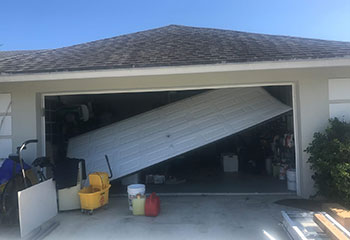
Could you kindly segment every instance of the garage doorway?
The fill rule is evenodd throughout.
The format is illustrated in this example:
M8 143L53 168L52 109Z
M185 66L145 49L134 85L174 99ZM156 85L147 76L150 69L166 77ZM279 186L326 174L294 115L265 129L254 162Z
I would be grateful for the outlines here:
M296 145L293 141L296 131L295 124L295 107L293 95L293 85L286 85L264 86L265 91L284 104L290 106L292 110L235 134L213 142L146 168L112 182L112 193L125 193L127 184L138 182L146 184L147 192L155 191L159 193L172 194L274 194L294 193L287 188L286 172L282 169L292 168L297 169L297 162ZM195 90L161 91L124 93L86 93L44 94L43 101L45 110L44 125L46 155L50 157L55 161L59 161L66 156L68 141L71 138L85 133L132 117L172 103L210 91L211 89Z

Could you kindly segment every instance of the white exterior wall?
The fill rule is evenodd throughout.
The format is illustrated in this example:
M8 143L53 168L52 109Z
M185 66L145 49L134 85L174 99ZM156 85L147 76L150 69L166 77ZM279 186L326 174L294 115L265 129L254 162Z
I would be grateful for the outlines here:
M11 111L12 113L11 104L11 94L9 93L0 93L0 158L3 158L7 156L12 150L12 117Z
M104 91L114 92L175 90L217 87L226 87L245 86L255 84L273 84L294 83L295 113L297 117L296 127L297 141L299 149L299 163L298 167L300 187L298 194L304 197L309 197L314 191L309 167L306 162L308 158L304 150L310 142L315 131L322 131L327 124L329 113L328 79L350 78L350 67L331 67L324 68L273 70L257 70L215 73L181 74L149 76L120 77L100 79L86 79L43 81L7 83L0 83L0 93L12 93L12 129L13 151L22 142L31 138L36 138L40 141L37 148L33 146L27 150L25 156L28 162L37 155L41 155L42 148L41 117L41 94L52 93L82 92L87 91L93 92Z
M343 79L330 79L328 83L329 83L329 99L330 117L334 118L335 117L348 122L350 121L350 78L345 78Z

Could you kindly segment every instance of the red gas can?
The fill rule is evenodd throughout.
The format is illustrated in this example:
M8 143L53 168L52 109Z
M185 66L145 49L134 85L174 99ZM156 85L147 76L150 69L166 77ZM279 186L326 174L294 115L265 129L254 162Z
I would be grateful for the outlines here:
M155 192L154 192L146 199L145 206L145 215L148 216L152 216L154 217L158 215L160 211L160 200L158 196L157 196Z

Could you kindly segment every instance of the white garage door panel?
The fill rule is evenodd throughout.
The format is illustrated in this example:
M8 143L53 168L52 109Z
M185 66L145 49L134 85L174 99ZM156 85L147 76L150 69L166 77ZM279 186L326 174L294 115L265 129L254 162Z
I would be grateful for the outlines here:
M224 135L227 131L221 126L213 126L209 128L208 128L200 134L204 137L204 138L206 141L211 142L212 140L214 141Z
M267 93L264 89L258 87L254 88L234 88L209 91L153 110L71 139L68 146L68 157L85 158L87 172L100 171L108 171L103 155L108 154L114 175L113 179L121 177L210 143L233 134L277 116L292 109L281 103Z

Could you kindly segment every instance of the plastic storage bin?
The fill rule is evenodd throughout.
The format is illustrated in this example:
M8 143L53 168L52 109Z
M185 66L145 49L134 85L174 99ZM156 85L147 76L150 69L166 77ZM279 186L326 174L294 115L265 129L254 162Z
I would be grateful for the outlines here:
M64 211L77 209L81 209L80 199L78 194L82 187L82 174L82 162L79 162L78 167L78 173L77 182L76 186L71 187L57 190L58 197L58 201L59 211Z
M239 166L238 160L238 156L233 154L234 153L225 153L227 154L222 154L221 159L222 157L222 163L224 172L238 172Z

